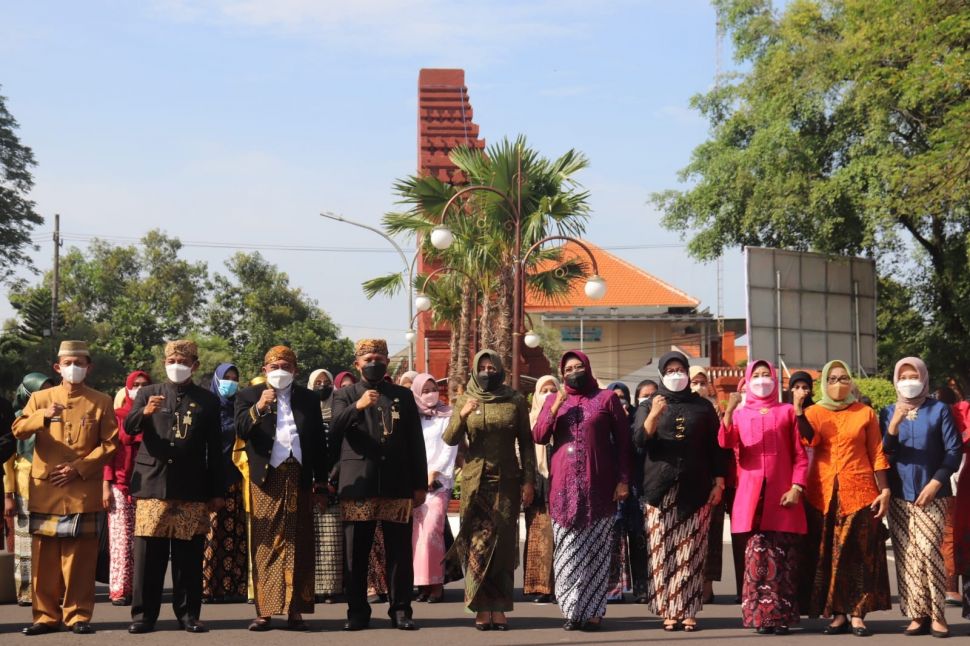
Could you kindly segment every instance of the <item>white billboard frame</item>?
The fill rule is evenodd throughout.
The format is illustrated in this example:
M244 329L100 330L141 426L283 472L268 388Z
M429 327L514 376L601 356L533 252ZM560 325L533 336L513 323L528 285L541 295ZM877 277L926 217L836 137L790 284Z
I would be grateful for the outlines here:
M761 247L744 247L748 361L771 358L782 368L820 369L828 360L839 359L847 361L855 374L866 376L877 372L876 348L877 336L876 323L877 275L874 259L839 256Z

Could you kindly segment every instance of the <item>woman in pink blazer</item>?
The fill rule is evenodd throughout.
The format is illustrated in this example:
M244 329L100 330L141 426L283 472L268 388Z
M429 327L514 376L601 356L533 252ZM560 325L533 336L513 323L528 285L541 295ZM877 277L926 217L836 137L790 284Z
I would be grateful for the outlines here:
M738 455L738 481L731 519L731 533L747 535L742 596L742 614L745 627L754 627L759 634L788 634L790 625L798 623L799 613L796 597L798 550L806 530L806 519L800 499L806 480L808 464L807 456L800 440L793 406L779 402L776 368L767 361L756 361L748 366L745 379L747 386L746 402L740 406L741 399L737 392L731 395L719 432L718 440L721 447L736 450Z

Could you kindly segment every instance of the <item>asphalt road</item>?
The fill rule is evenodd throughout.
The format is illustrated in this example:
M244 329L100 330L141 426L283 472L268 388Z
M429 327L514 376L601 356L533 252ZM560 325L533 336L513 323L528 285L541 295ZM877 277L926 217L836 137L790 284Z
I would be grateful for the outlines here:
M386 615L386 605L374 605L370 630L347 634L340 630L345 616L345 605L317 605L315 613L306 617L311 627L310 633L294 633L278 630L257 634L245 630L253 616L253 606L245 604L203 606L202 619L212 631L206 634L193 635L178 631L169 606L164 606L156 632L145 635L129 635L126 630L130 621L129 608L112 607L107 601L107 590L100 585L93 623L98 632L91 636L76 636L66 632L29 638L16 633L31 620L30 609L10 604L0 606L0 644L37 643L44 645L76 644L124 644L142 646L197 643L208 646L279 645L340 644L371 646L377 644L470 646L476 644L530 644L537 646L567 643L580 644L629 644L651 642L715 643L719 641L738 644L766 640L770 644L806 643L813 639L844 641L860 639L850 635L830 637L821 635L825 620L805 620L788 636L759 636L741 626L739 605L733 605L733 575L726 545L722 582L715 583L716 603L705 607L698 617L700 630L692 634L663 632L658 618L647 613L645 606L630 603L610 605L602 630L596 633L566 632L561 629L563 621L556 605L525 602L518 587L515 611L509 614L510 630L506 633L477 631L472 627L473 616L463 611L461 583L449 584L443 604L415 603L414 616L421 629L414 632L392 630ZM867 623L876 633L869 643L903 642L912 644L914 638L901 635L908 621L899 614L898 599L894 596L894 610L870 614ZM952 636L964 642L970 632L970 623L960 617L959 608L948 608ZM895 576L895 564L890 559L890 578ZM521 585L521 568L517 573L517 585ZM921 637L924 643L932 637Z

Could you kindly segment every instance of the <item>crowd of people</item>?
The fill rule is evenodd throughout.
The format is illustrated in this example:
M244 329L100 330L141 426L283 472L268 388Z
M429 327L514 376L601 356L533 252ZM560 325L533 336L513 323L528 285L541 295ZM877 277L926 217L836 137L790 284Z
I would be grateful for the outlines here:
M171 560L172 607L180 628L196 634L209 630L200 620L203 603L253 602L252 632L280 627L303 632L316 603L347 603L346 631L368 629L373 601L386 601L393 628L416 630L412 601L440 602L446 582L464 579L464 603L478 630L508 630L519 551L519 518L524 513L523 592L537 602L557 602L567 630L600 630L609 605L628 594L661 619L662 630L692 632L721 572L725 513L728 517L742 624L760 634L786 635L802 616L829 618L824 633L870 636L866 614L891 608L886 542L891 540L902 614L912 620L904 634L948 636L945 605L959 602L970 618L970 584L958 589L959 576L970 575L970 485L959 486L970 408L948 385L931 394L928 369L917 356L898 361L893 376L897 402L878 412L861 400L846 362L835 360L822 367L817 400L812 376L792 373L785 392L774 364L751 361L737 391L719 402L706 372L675 351L659 358L660 380L600 387L587 355L573 349L562 355L557 374L538 379L530 399L508 386L500 354L486 349L475 355L470 380L448 404L433 374L404 373L397 384L389 379L386 341L366 338L355 345L355 373L314 369L303 386L296 382L303 368L290 347L269 348L260 375L243 384L239 368L226 362L201 379L196 343L177 339L164 347L165 381L156 384L146 371L133 371L114 399L85 385L93 365L85 342L64 341L52 374L26 374L12 405L0 399L0 454L4 462L5 515L12 520L16 600L34 613L23 634L38 635L66 628L78 634L91 633L96 579L108 584L110 603L131 608L132 634L153 632L159 619L165 575ZM455 487L460 487L460 529L453 535L447 509Z

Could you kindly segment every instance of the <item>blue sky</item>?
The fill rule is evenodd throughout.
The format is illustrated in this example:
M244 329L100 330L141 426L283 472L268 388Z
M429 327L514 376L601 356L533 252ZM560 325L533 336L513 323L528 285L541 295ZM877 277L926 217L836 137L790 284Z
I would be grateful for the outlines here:
M707 125L687 107L690 96L712 85L715 62L715 15L707 0L524 1L366 0L164 0L137 2L9 2L0 23L0 89L37 159L33 198L47 220L35 261L40 269L50 268L52 213L60 212L65 234L136 238L156 226L184 241L376 249L386 244L375 235L318 217L323 209L373 224L394 207L393 179L416 172L416 80L421 67L464 67L476 121L488 142L523 133L534 147L550 157L576 147L592 160L580 179L592 193L593 214L586 237L601 246L678 244L679 236L664 230L647 198L652 191L678 187L676 173L707 134ZM318 301L350 337L386 335L392 347L404 347L406 298L367 300L359 290L362 280L401 268L395 254L370 251L355 253L264 250L263 255L289 273L292 282ZM617 250L613 252L702 300L702 307L716 308L715 268L689 259L681 247ZM725 314L744 316L742 255L736 250L726 257ZM220 272L232 249L189 246L184 255ZM4 300L0 316L12 314Z

